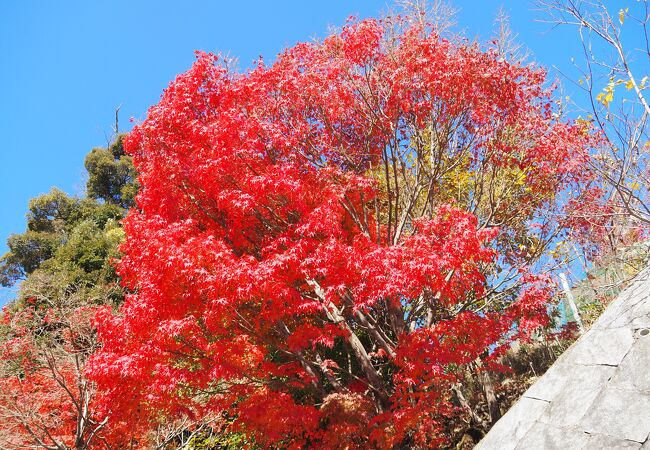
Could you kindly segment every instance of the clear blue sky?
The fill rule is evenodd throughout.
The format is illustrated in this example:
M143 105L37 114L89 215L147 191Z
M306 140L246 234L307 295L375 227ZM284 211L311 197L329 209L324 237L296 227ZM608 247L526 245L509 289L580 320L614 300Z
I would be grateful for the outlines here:
M92 147L104 145L113 125L115 108L121 105L121 129L129 129L128 117L144 119L148 107L157 102L162 91L173 77L191 66L195 49L225 53L238 58L240 67L246 67L261 54L268 62L281 50L297 42L326 35L328 25L341 25L350 14L361 17L378 16L393 3L382 0L329 1L164 1L160 0L62 1L0 1L0 195L0 254L6 251L5 240L10 234L24 231L26 206L29 199L56 186L71 194L82 194L84 187L83 157ZM513 31L519 34L519 41L531 50L533 59L546 66L570 67L570 56L579 54L576 32L568 29L549 32L549 26L535 21L540 15L527 0L451 0L460 11L457 20L466 37L488 38L492 33L494 16L502 5L510 15ZM0 304L10 296L10 292L0 290Z

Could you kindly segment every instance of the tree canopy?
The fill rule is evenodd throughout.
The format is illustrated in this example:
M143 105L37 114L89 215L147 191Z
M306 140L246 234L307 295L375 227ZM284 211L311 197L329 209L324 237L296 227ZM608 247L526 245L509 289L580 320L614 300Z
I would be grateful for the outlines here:
M458 382L471 366L488 376L508 344L547 324L552 287L543 269L551 242L566 231L567 206L591 175L585 167L594 141L587 123L566 121L556 112L544 70L510 61L496 49L442 37L426 22L390 17L380 20L353 21L320 42L298 44L281 54L273 65L260 64L243 74L230 71L222 58L200 52L193 67L170 84L160 101L124 141L138 172L142 190L124 223L126 237L117 271L130 292L116 314L107 308L96 317L101 348L91 356L88 372L99 388L100 404L118 421L145 428L165 417L218 417L227 419L227 430L246 433L261 447L302 448L434 447L445 443L444 422L463 406Z
M72 197L57 188L30 201L27 216L27 230L8 239L9 252L0 259L1 283L6 286L20 282L17 298L3 309L0 325L0 446L4 449L20 449L37 447L49 449L121 448L132 444L133 436L112 423L107 429L108 415L99 413L95 396L95 385L85 377L85 366L88 357L98 346L92 319L98 306L117 305L124 297L112 261L119 256L118 247L124 236L120 223L131 200L122 194L135 186L128 178L102 178L96 165L89 164L88 197ZM108 150L97 148L90 153L89 159L121 149L121 137ZM119 154L112 159L122 158L120 164L130 174L135 173L129 158Z
M109 260L117 254L116 249L121 237L118 223L124 216L127 208L132 205L137 186L131 157L124 154L121 135L107 148L94 148L86 157L86 168L88 172L87 197L81 198L72 197L56 188L29 201L27 217L27 230L23 233L10 236L7 242L9 250L0 260L0 283L4 286L9 286L27 277L44 264L48 266L48 270L77 270L79 281L85 280L90 285L102 284L99 277L116 279Z

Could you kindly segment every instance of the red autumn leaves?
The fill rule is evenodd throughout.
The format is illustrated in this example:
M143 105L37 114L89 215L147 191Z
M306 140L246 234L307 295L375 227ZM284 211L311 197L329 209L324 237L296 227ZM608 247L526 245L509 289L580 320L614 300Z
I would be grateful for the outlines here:
M141 192L124 225L127 237L118 269L131 293L116 314L106 310L96 318L101 347L91 358L87 373L98 386L99 409L115 422L152 428L161 418L219 416L232 418L231 431L248 433L262 447L365 448L397 445L434 446L443 442L444 420L456 412L451 389L469 363L492 360L508 342L546 324L550 285L531 275L531 266L542 257L540 247L558 233L561 196L584 181L584 166L591 141L584 127L559 121L553 116L543 70L509 63L494 51L440 38L430 28L395 19L353 22L320 43L302 43L284 52L271 67L261 63L247 74L230 73L216 56L201 53L191 69L177 78L125 142L140 175Z

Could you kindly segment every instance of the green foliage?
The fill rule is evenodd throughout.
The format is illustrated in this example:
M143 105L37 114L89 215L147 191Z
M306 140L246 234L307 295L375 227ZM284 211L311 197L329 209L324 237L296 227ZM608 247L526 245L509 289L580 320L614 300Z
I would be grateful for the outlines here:
M230 450L253 449L259 448L254 442L253 440L242 433L220 433L218 434L208 433L194 435L183 448L183 450Z
M70 223L74 226L80 222L85 221L91 221L100 228L104 228L108 222L116 222L120 220L124 217L125 209L117 205L105 203L100 203L95 200L89 199L81 199L71 218Z
M104 227L99 226L91 220L86 219L78 223L71 231L66 242L58 248L54 256L43 263L42 268L52 272L58 272L63 270L73 276L70 281L76 285L92 286L117 280L110 260L118 256L117 248L123 237L123 233L118 223L112 220L105 223Z
M38 232L29 230L24 233L12 235L8 238L7 243L10 251L0 258L0 283L4 286L11 286L19 279L33 272L44 261L48 259L53 255L61 240L61 236L55 233L43 232Z
M50 193L42 195L30 201L27 217L27 232L10 236L7 242L10 251L0 259L0 283L4 286L11 286L17 281L29 275L50 259L67 261L85 272L90 272L101 269L105 271L106 258L115 253L117 244L104 236L104 232L119 227L117 222L123 217L125 210L117 205L100 203L95 200L74 198L54 188ZM75 251L78 255L74 257L70 256ZM113 246L112 250L106 246Z
M124 153L121 136L107 149L103 148L95 148L86 156L85 163L89 176L87 184L87 191L90 198L97 199L127 208L133 205L134 197L137 191L136 174L132 162L132 158Z
M0 285L10 286L23 279L18 298L36 297L51 298L66 296L72 292L99 299L103 302L116 302L123 296L111 261L119 256L118 247L124 236L119 222L124 216L128 206L132 204L136 189L134 168L131 163L131 158L124 153L120 137L108 149L94 148L85 159L89 174L87 198L73 197L56 188L31 200L27 215L27 229L24 233L12 235L8 240L9 251L0 260Z
M78 200L70 197L66 193L54 187L50 192L30 200L29 205L29 210L27 214L27 228L32 231L39 232L48 232L53 233L60 232L64 226L70 219L77 207Z

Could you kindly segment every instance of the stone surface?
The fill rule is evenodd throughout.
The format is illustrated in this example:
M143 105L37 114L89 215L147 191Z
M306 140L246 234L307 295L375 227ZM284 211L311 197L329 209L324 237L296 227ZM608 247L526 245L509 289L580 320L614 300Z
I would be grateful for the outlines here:
M570 361L575 364L592 365L606 365L615 366L619 364L631 348L634 341L634 335L633 330L626 328L609 328L605 329L591 329L571 348Z
M616 438L640 442L644 442L648 436L650 428L650 395L630 390L625 390L607 386L602 391L580 423L580 428L591 433L602 433Z
M578 339L496 424L475 448L484 450L491 450L616 449L650 449L650 312L650 269L645 269L609 306L588 332Z
M557 427L536 422L519 442L515 448L518 450L530 450L534 449L553 450L581 450L586 448L589 442L589 435L577 429L562 427Z
M572 364L568 361L558 360L545 374L524 393L524 397L528 397L551 401L557 397L563 395L573 395L579 391L586 391L598 389L614 374L615 368L608 366L599 366L577 365Z
M496 431L487 435L476 448L488 449L515 450L518 441L528 432L534 421L544 413L549 404L548 402L540 400L523 397L491 428Z
M610 385L622 389L635 390L650 394L650 333L643 336L639 336L638 341L632 349L621 363L616 373L610 381ZM650 415L650 411L646 414Z
M590 437L584 450L592 449L605 450L624 450L641 449L643 445L638 442L618 439L613 437L601 434L593 434L588 436Z
M609 379L615 373L615 368L610 366L592 366L572 365L567 364L564 372L566 379L562 386L563 388L550 404L538 421L559 426L575 426L588 411Z

